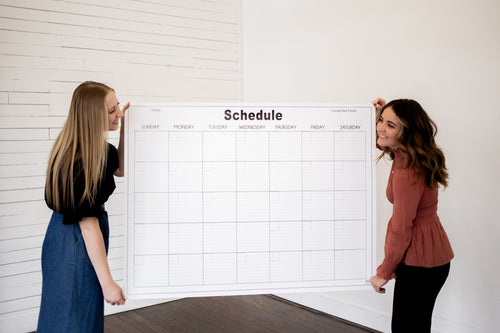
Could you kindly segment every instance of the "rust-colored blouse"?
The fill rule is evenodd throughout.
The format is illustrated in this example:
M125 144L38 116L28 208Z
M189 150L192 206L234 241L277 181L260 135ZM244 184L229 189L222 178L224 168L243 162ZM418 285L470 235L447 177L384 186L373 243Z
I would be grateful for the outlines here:
M388 225L384 249L385 257L382 263L377 269L377 276L388 280L395 277L394 273L398 264L402 262L409 266L436 267L448 263L454 256L449 240L437 214L438 194L438 189L433 189L427 186L424 177L412 168L402 169L404 162L404 157L399 151L395 151L395 155L386 191L387 198L393 205L393 213Z

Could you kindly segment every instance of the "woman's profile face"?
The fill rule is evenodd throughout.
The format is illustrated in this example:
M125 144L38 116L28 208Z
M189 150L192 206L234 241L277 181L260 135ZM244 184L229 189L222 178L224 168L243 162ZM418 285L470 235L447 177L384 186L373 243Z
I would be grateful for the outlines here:
M378 135L377 144L381 147L385 147L393 149L398 149L396 138L402 128L401 122L396 115L392 107L387 107L382 113L377 123L376 130Z
M121 110L118 103L114 90L110 90L106 96L105 99L105 103L108 114L108 130L110 131L114 131L118 129L120 123L120 119L122 116Z

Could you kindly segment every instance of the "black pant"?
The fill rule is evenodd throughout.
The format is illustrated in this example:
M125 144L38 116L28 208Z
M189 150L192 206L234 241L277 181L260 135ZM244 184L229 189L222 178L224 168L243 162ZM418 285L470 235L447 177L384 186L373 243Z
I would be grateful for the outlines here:
M438 294L447 279L450 267L450 263L438 267L428 268L414 266L410 266L400 263L395 271L396 277L393 302L392 325L392 333L426 333L431 332L431 321L434 304Z

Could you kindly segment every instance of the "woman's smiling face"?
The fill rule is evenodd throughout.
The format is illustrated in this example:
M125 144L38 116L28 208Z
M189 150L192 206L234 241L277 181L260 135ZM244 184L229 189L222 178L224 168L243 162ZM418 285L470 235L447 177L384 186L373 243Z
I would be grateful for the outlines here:
M118 129L120 124L120 119L123 115L120 108L114 91L112 90L106 95L105 99L105 103L108 113L108 130L110 131L114 131Z
M402 129L402 125L400 121L396 115L393 109L389 105L382 113L377 123L376 129L378 137L377 144L381 147L385 147L393 149L397 149L398 147L396 138Z

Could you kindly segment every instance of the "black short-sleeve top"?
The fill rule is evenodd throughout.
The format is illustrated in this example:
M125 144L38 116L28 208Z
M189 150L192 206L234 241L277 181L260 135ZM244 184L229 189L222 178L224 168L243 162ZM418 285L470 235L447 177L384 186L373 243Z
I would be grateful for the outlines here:
M98 188L95 202L91 205L89 201L85 201L74 210L64 209L60 213L64 215L63 224L72 224L77 223L84 217L98 217L102 213L104 204L115 189L116 187L113 174L118 169L119 163L117 149L112 145L108 143L107 156L107 161L103 176ZM85 186L85 179L81 164L81 162L77 160L74 166L74 194L75 202L79 202L83 194ZM54 210L49 204L48 207Z

